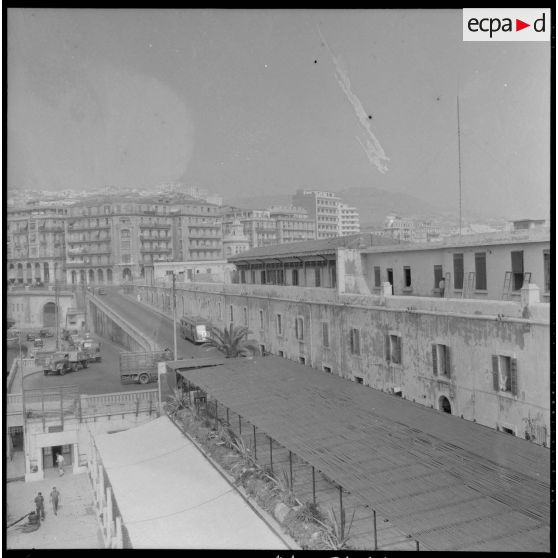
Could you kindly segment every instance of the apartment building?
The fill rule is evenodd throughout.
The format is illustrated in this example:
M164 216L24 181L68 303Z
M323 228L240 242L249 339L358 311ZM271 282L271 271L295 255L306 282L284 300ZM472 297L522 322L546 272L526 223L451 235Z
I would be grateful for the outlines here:
M59 207L33 207L29 208L8 208L7 215L6 243L7 249L7 276L9 284L30 285L48 284L54 282L57 275L62 273L65 260L65 231L64 226L67 209Z
M277 240L278 244L310 240L316 239L315 226L315 221L309 218L308 213L304 208L273 206L269 208L270 218L276 221Z
M340 199L336 194L329 192L314 190L307 190L299 189L293 197L292 202L294 206L303 208L307 211L309 218L315 220L315 239L320 239L334 237L340 235L340 226L339 211Z
M360 233L360 223L359 214L356 208L349 206L348 204L340 203L339 206L339 232L340 236L344 236L356 234Z
M68 283L119 283L142 277L145 265L151 265L157 261L214 260L222 257L222 237L221 220L217 206L196 200L182 200L174 198L143 199L139 202L131 198L109 199L81 203L69 208L66 225L66 277Z

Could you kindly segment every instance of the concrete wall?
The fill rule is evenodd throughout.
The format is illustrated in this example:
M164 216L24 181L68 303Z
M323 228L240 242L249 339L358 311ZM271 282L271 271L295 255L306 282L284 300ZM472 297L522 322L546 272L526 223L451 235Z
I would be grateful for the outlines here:
M45 305L50 302L55 303L55 295L54 290L40 289L31 289L27 290L7 290L7 312L10 317L16 320L15 328L40 328L44 326L43 311ZM59 323L61 328L66 326L66 316L68 309L76 306L76 301L73 293L64 291L59 293Z
M523 307L517 302L407 297L340 294L330 289L295 288L258 285L198 285L183 285L177 292L178 305L183 304L188 313L204 316L220 327L229 324L231 305L235 324L244 325L244 308L247 309L248 322L253 338L267 350L297 361L303 356L306 363L318 369L328 366L332 372L349 379L362 378L366 385L388 392L400 390L403 397L424 405L439 408L441 395L447 397L453 414L495 428L506 427L523 438L527 427L537 431L537 443L547 442L541 429L550 429L549 391L550 387L549 336L549 304L539 304ZM492 355L509 356L518 360L518 396L493 390ZM451 368L449 380L433 374L432 343L450 346ZM400 335L402 346L402 365L387 362L385 356L385 336ZM160 308L165 297L164 288L138 287L141 299ZM361 355L351 355L349 334L352 328L359 329ZM304 340L295 339L295 321L298 316L304 319ZM323 346L322 322L329 324L329 347ZM277 314L282 315L283 333L278 336L276 328ZM260 322L260 309L263 316L263 328Z

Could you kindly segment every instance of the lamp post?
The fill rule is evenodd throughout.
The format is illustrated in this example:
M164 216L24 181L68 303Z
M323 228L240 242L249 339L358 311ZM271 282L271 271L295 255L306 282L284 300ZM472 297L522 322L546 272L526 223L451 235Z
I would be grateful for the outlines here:
M173 330L174 352L174 360L177 360L177 344L176 321L176 296L175 291L176 275L174 271L172 273L172 294L173 316Z

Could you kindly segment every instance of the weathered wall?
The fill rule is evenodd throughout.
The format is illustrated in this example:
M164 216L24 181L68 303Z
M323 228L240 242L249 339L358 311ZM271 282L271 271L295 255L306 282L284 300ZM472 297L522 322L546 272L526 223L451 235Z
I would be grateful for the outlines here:
M40 289L32 289L28 290L7 290L7 311L9 316L16 320L15 328L39 328L44 326L43 313L44 306L48 303L55 303L55 295L54 290ZM75 297L73 293L64 291L59 293L59 319L60 327L64 327L66 323L66 317L68 309L76 306Z
M518 436L524 436L527 421L550 432L549 390L550 382L548 303L533 305L534 318L523 320L524 310L518 303L507 301L468 301L418 297L387 297L339 294L329 289L311 289L268 286L224 285L198 285L181 286L177 292L178 311L204 316L220 327L229 324L232 305L234 324L245 325L243 308L247 309L248 323L254 338L268 350L294 360L304 357L306 363L316 368L330 367L332 372L349 379L362 378L365 384L384 391L400 388L403 397L438 409L440 396L448 397L454 414L494 428L503 426L515 430ZM518 396L494 391L492 381L492 354L516 358L518 369ZM451 369L450 380L433 374L432 349L433 343L450 346ZM385 338L387 334L400 335L402 340L402 365L387 362L385 356ZM141 299L162 308L163 300L168 300L163 288L137 287ZM350 354L350 328L360 329L360 355ZM304 317L305 340L295 339L295 318ZM323 345L322 321L329 326L329 348ZM282 315L283 333L277 336L276 315ZM260 309L263 313L263 328L260 321Z

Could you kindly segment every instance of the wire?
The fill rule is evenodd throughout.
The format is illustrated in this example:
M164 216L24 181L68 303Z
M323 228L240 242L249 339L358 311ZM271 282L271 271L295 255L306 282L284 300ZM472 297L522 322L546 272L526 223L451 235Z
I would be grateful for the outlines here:
M224 496L236 490L232 488L215 497L195 505L188 508L185 508L169 514L147 518L134 521L129 521L125 522L126 526L130 525L144 522L149 521L153 521L161 519L189 511L199 508Z

